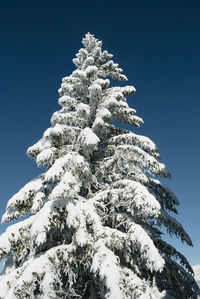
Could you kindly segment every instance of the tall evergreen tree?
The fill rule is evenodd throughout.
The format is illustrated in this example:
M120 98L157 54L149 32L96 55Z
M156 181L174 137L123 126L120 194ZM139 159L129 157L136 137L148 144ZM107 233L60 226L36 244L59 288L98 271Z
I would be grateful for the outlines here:
M61 109L53 114L50 127L44 133L42 138L34 145L29 148L27 152L30 157L35 159L38 166L45 167L46 171L28 183L8 201L6 212L3 216L3 222L11 221L25 216L21 221L11 225L0 237L0 257L5 259L4 269L0 277L0 298L10 299L17 298L88 298L92 299L97 298L117 299L126 298L197 298L198 288L192 275L193 271L185 257L169 244L162 240L161 226L165 226L169 234L180 238L182 242L192 245L191 240L182 227L168 212L177 213L178 199L168 188L159 182L158 177L170 178L170 174L160 159L157 147L149 138L141 136L117 126L116 123L127 123L137 127L144 121L135 115L136 111L128 106L125 98L135 92L134 86L116 87L109 87L110 83L108 77L122 81L127 79L118 65L111 60L112 55L101 49L103 43L88 33L83 40L84 48L80 49L73 61L77 68L70 76L63 78L59 92Z

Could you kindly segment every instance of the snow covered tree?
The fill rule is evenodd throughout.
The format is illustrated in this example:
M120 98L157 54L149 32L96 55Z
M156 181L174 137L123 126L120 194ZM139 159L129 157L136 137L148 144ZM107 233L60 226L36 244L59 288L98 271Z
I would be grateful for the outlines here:
M6 299L21 298L91 298L105 298L109 299L134 298L196 298L199 290L193 277L193 271L185 257L162 239L161 228L165 226L169 234L179 238L190 246L193 244L181 225L169 213L177 213L178 199L168 188L159 182L158 177L170 178L170 174L160 159L157 147L150 139L119 127L115 124L127 123L137 127L144 121L135 115L136 111L128 106L126 97L133 94L135 90L134 86L111 87L108 77L122 81L127 79L118 65L111 60L112 55L102 49L102 42L88 33L83 40L84 48L81 48L73 61L77 68L70 76L63 78L59 92L61 109L53 114L51 121L51 127L46 130L40 140L28 149L28 156L35 159L38 166L43 166L46 171L28 183L8 201L6 212L3 216L2 222L12 221L23 217L21 221L10 225L0 237L0 257L5 260L3 272L0 276L0 298Z

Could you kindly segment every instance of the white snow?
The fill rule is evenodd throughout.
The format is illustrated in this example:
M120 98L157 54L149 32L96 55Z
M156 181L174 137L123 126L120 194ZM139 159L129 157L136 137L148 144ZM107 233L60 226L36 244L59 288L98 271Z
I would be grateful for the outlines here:
M43 138L41 139L36 143L32 146L29 147L27 151L27 155L31 157L34 157L34 159L37 155L38 154L43 150L47 148L50 148L52 145L51 139L49 138Z
M55 158L57 151L58 150L54 147L49 148L45 149L38 154L36 160L36 164L37 162L38 166L47 166L52 164Z
M72 85L64 82L64 83L61 84L62 91L63 89L67 95L69 95L73 92L73 88Z
M101 86L99 84L95 83L94 83L89 87L88 91L89 89L90 97L92 97L94 99L96 97L97 97L101 96L102 90Z
M78 70L73 71L72 75L70 76L83 80L87 79L86 78L86 72L82 70L76 69ZM69 80L69 78L72 79L69 77L65 77Z
M53 258L55 262L59 264L59 260L55 257L62 251L64 253L63 258L67 264L69 254L75 249L72 245L62 245L53 248L47 251L43 254L30 259L31 260L26 261L21 269L13 270L6 274L1 276L0 283L0 296L4 296L2 298L8 299L12 299L16 297L14 293L17 291L22 294L23 290L24 291L28 292L27 288L27 284L31 283L32 281L36 280L36 277L44 277L40 282L41 283L40 287L43 292L42 298L56 298L56 294L53 285L54 282L58 279L56 271L52 271L52 265L49 258ZM29 287L29 293L26 294L32 297L34 296L32 287ZM9 285L12 287L9 290Z
M19 232L23 230L28 232L28 226L29 228L31 224L34 219L35 216L32 216L28 218L15 224L9 226L6 230L0 237L0 256L8 255L10 252L13 243L16 244L21 237L21 233Z
M102 89L102 90L107 88L109 86L110 82L110 80L108 79L103 79L99 78L95 80L94 83L96 83L100 85Z
M90 113L90 109L89 105L82 103L80 103L77 107L77 115L80 117L84 117L88 118Z
M100 140L96 134L88 127L84 129L83 129L80 133L78 141L79 141L80 145L86 152L90 152L96 149L98 144Z
M95 119L95 122L94 120L92 128L95 130L101 127L104 127L105 123L101 117L97 116Z
M127 144L139 146L146 149L150 149L151 153L151 154L158 151L157 147L153 141L148 138L148 137L136 134L132 132L130 132L130 133L118 135L119 136L115 136L109 139L109 144L113 144L118 145L122 143L123 144Z
M92 77L96 76L98 72L98 68L95 66L88 66L85 70L86 76L88 77Z
M61 180L56 186L50 194L49 196L49 200L57 199L61 199L74 198L77 194L79 191L81 186L81 182L79 180L78 176L73 175L71 172L66 172L63 176Z
M69 153L62 157L57 159L53 165L46 172L44 177L46 182L55 182L61 180L61 179L65 172L69 171L69 172L73 170L76 173L80 173L80 169L85 172L85 175L86 179L89 174L90 170L89 171L88 165L83 156L75 152L69 152Z
M80 229L78 228L83 229L86 231L86 224L88 224L92 227L96 237L100 236L104 233L104 229L102 225L101 220L96 211L93 204L93 199L86 201L82 198L80 196L77 200L73 202L69 202L66 207L68 213L67 217L66 222L69 227L73 227L79 230ZM78 230L77 233L80 237L80 234ZM83 241L86 243L87 241L88 240ZM86 238L89 238L89 234L88 237ZM85 236L85 231L84 234Z
M145 230L139 225L132 222L131 224L130 222L130 228L128 233L130 239L133 243L133 244L138 242L140 245L141 254L142 254L141 258L145 260L145 263L149 270L153 272L153 271L157 271L161 272L163 269L165 261L164 260L155 246L152 240Z
M103 119L109 119L113 116L112 115L108 109L106 108L102 108L101 110L100 108L97 114L97 117L99 117Z
M103 104L103 107L106 108L111 109L115 108L119 106L119 104L115 97L112 96L111 98L111 96L106 99L105 100Z
M10 251L11 245L8 239L8 238L5 233L1 235L0 238L0 256L2 256L2 254L5 254L3 253L8 254Z
M34 241L37 246L44 243L46 241L47 233L50 228L53 215L53 213L56 213L56 210L61 207L66 205L66 201L62 200L55 200L53 201L47 201L37 214L32 219L31 232L30 230L32 240Z
M123 295L120 289L119 283L120 279L120 271L119 260L117 256L110 250L105 246L103 241L101 240L100 240L95 243L96 252L93 258L91 269L95 274L99 274L102 280L106 279L105 280L106 285L108 289L108 293L106 294L106 298L111 299L122 299Z
M64 167L68 161L69 160L69 156L67 155L65 156L60 158L56 160L54 164L49 168L45 174L45 181L51 181L53 182L61 178L61 177L64 173L65 170Z
M70 107L74 105L75 105L75 99L71 98L70 96L64 95L60 97L58 101L58 103L62 106L66 106Z
M134 216L137 215L138 218L140 216L145 218L154 217L158 217L160 214L161 208L159 203L156 199L141 183L126 179L122 180L119 180L111 185L107 190L101 191L95 194L93 198L94 201L98 202L102 201L106 203L112 203L113 206L117 207L121 210L122 209Z
M92 66L94 63L94 58L92 56L88 56L83 63L82 65L82 69L85 70L88 66ZM86 54L88 55L88 53Z
M124 96L130 95L136 92L136 88L133 86L124 86L126 87L122 87L121 90Z
M200 285L200 264L196 264L198 265L195 265L192 267L193 269L196 281L198 281Z
M170 174L165 165L149 154L147 153L137 146L131 145L119 145L116 149L115 154L116 156L124 158L122 157L126 156L127 158L127 162L131 163L131 161L136 162L140 168L147 172L158 175L162 177L170 177Z
M10 220L13 216L15 219L15 212L17 213L16 215L18 215L18 211L17 207L22 204L26 206L26 202L33 202L34 198L37 194L43 187L43 175L41 175L32 180L28 183L22 188L8 201L7 205L6 212L2 217L2 223L3 223ZM22 215L24 215L23 212L22 210Z

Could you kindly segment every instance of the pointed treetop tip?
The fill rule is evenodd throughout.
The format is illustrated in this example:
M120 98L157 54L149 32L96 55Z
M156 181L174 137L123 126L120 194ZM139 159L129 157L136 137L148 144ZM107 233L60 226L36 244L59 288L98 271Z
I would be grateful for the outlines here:
M89 32L87 33L86 33L84 38L82 40L83 45L87 48L87 47L91 47L100 46L102 45L102 42L95 38L94 35Z
M89 32L88 31L85 35L85 38L89 38L94 37L94 34L92 34Z
M89 32L87 33L86 33L84 38L82 39L85 40L89 41L93 40L94 42L94 40L97 41L99 40L95 38L94 34L92 34Z

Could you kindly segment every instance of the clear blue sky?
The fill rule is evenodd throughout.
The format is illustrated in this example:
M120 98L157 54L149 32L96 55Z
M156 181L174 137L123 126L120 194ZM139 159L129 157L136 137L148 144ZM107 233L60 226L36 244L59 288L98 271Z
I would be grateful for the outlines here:
M60 85L62 77L70 74L75 69L72 60L81 45L81 40L85 33L90 32L103 41L103 48L114 54L114 60L120 64L129 79L128 84L136 87L137 91L135 95L129 99L129 104L137 110L139 116L143 117L144 125L135 132L150 137L159 147L162 158L172 173L172 180L164 182L174 191L180 201L179 214L178 219L192 238L195 247L183 246L180 241L171 241L175 246L186 255L192 265L200 262L200 204L199 193L200 179L199 175L200 161L200 133L200 1L170 0L162 1L158 0L90 1L44 1L8 1L0 1L0 95L1 99L0 120L1 143L0 150L1 167L0 172L1 183L0 214L4 213L7 200L27 182L40 172L35 163L26 157L26 149L40 138L45 130L50 124L50 118L53 112L59 109L57 102L58 96L57 90ZM6 225L0 226L0 232L5 231Z

